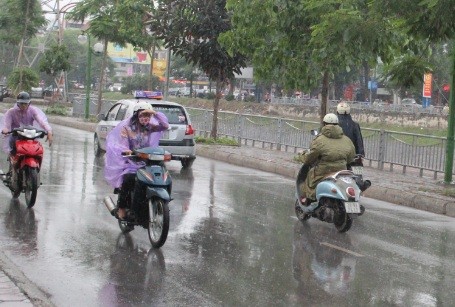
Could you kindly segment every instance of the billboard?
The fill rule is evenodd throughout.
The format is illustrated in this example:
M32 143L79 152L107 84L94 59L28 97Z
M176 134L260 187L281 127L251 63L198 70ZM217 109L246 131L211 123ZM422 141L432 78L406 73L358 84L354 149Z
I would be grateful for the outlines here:
M151 60L148 52L141 50L136 50L132 45L128 44L123 47L117 44L108 43L107 52L108 56L116 63L134 64L145 65L150 65ZM159 77L164 78L166 69L166 59L154 59L153 63L153 74ZM127 69L127 75L130 76L133 74L133 68L129 66Z
M424 73L423 91L423 92L422 96L426 98L431 98L432 94L432 74L430 73L426 73L425 75Z
M135 50L133 46L129 44L123 47L117 44L108 43L107 51L108 55L112 58L121 58L126 62L138 64L150 64L150 57L146 51L139 50Z

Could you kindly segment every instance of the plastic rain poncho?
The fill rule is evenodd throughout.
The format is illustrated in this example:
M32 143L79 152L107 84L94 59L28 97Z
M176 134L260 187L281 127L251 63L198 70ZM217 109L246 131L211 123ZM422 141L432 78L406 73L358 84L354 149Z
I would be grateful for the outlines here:
M145 166L143 161L134 162L127 158L124 158L121 153L129 150L133 150L148 147L158 147L160 138L162 137L163 131L168 129L169 126L167 117L162 112L158 112L150 118L150 122L146 126L142 126L138 123L134 124L131 122L132 117L128 118L119 123L108 135L106 141L105 172L105 178L112 187L117 188L121 187L123 180L123 175L129 173L135 173L139 168Z
M44 112L40 109L34 106L29 105L26 110L21 110L16 103L16 105L7 111L4 116L3 127L2 129L6 128L10 132L12 129L26 126L38 126L47 132L52 132L51 126L49 125L48 120ZM11 135L8 135L8 137L4 138L2 147L4 151L9 154L12 149L10 146L10 141Z

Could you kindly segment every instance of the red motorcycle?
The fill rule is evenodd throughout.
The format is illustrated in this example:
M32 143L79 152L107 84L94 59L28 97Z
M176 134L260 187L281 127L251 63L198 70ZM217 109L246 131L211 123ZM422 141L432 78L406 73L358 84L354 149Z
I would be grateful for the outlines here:
M47 135L46 131L30 126L25 127L15 128L12 131L7 133L17 138L15 142L16 146L15 154L10 155L9 158L10 169L8 173L3 175L3 182L11 191L13 198L18 198L23 191L24 193L27 207L33 207L35 203L37 195L37 190L40 185L40 169L43 157L44 150L42 144L36 139L41 138Z

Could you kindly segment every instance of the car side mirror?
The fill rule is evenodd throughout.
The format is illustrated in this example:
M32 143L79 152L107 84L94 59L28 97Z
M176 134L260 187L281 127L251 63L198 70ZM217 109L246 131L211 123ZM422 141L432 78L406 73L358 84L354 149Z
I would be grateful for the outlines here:
M98 121L105 120L105 114L101 113L97 115L97 119Z

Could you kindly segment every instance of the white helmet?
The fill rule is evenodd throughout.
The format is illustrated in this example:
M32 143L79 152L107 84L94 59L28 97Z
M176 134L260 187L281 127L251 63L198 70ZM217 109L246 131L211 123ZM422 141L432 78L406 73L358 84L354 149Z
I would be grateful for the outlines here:
M323 123L327 124L331 124L335 125L338 124L338 116L333 113L329 113L325 115L323 119Z
M144 101L140 101L134 106L133 111L135 113L141 110L153 110L153 109L150 103Z
M350 114L350 105L348 103L344 102L340 102L337 106L337 113L340 114Z

